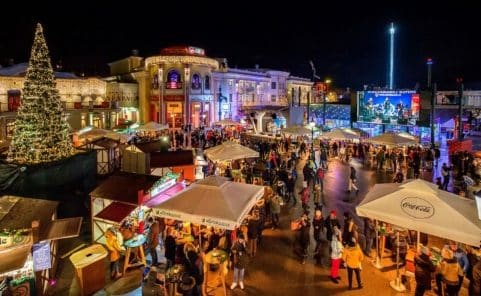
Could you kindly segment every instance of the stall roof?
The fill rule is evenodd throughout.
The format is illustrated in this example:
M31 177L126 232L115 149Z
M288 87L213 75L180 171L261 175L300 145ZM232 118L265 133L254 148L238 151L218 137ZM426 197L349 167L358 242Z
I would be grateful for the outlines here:
M104 137L88 143L88 145L93 145L101 147L107 149L111 149L116 148L119 144L119 142L115 140L108 138L106 138Z
M65 238L76 237L79 235L82 222L82 217L76 217L74 218L60 219L50 222L49 226L46 231L42 233L41 240L56 240Z
M129 204L118 202L113 202L110 204L94 217L114 222L119 223L123 220L136 209L137 206Z
M160 151L161 149L161 142L159 141L149 141L151 142L146 142L136 143L135 146L145 153L151 153L155 151Z
M139 201L138 194L139 190L149 190L161 177L157 176L122 172L111 176L90 193L91 197L107 199L137 205Z
M194 165L194 161L195 157L193 150L177 150L179 151L159 152L152 152L151 154L150 161L151 167L168 167L185 166Z
M15 196L0 196L0 205L7 200L16 200L15 204L10 208L8 212L0 218L0 229L30 229L32 226L32 221L36 220L40 220L40 233L44 233L51 222L54 214L56 213L58 202L54 201L21 197Z

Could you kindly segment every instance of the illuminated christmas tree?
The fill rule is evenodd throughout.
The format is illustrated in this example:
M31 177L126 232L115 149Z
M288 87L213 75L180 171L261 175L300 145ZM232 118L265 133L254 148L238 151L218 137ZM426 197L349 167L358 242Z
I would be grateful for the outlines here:
M43 29L41 24L37 24L34 40L21 98L21 103L17 114L13 136L8 155L8 160L19 163L26 164L44 163L58 160L71 156L74 152L73 146L69 134L69 126L64 115L63 108L56 85L50 59L47 45L43 33Z

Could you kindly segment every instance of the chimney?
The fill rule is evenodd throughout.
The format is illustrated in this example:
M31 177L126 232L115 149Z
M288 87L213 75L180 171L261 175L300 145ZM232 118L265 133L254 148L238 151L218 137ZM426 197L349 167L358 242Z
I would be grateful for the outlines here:
M139 50L138 49L134 49L131 51L131 55L136 57L137 56L139 55Z
M259 68L259 64L255 64L255 69L258 70Z
M9 58L8 61L8 66L13 66L14 64L14 59L13 58Z

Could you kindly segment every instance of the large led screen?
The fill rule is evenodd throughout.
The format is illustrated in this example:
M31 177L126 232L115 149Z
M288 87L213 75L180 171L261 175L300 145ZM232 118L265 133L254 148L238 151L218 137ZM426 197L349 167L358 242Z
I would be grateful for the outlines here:
M420 103L420 96L414 91L364 91L362 92L358 92L358 121L362 122L407 125L416 125L416 121L419 119Z

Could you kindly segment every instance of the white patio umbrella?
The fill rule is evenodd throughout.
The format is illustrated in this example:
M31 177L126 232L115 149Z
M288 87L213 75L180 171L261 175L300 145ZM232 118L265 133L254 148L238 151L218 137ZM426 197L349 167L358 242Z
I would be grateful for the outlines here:
M165 129L165 126L161 124L151 121L137 128L136 127L136 131L147 132L153 132L160 131Z
M366 140L369 142L380 145L396 146L399 145L410 145L418 143L418 139L415 137L407 133L400 133L388 132Z
M292 126L282 129L281 128L281 133L286 134L301 136L304 135L311 135L312 131L310 128L307 128L303 126Z
M264 194L264 187L256 185L227 181L225 177L212 176L193 184L167 200L161 203L153 208L153 214L162 217L189 222L231 230L240 225L245 217L255 204Z
M323 138L339 140L351 140L358 139L360 138L360 134L350 129L344 129L336 128L331 131L323 134L322 137Z
M226 141L220 145L210 148L204 151L204 155L213 161L224 161L241 159L246 158L251 158L260 157L258 152L240 144L230 141Z
M479 246L481 234L481 222L478 218L477 208L473 200L469 200L443 190L439 190L436 184L418 179L402 184L391 183L387 184L376 184L361 203L356 207L356 211L359 216L367 217L399 226L405 228L418 231L418 244L419 242L419 231L429 234L463 243L474 246ZM389 284L396 290L402 292L405 288L401 281L398 267L399 259L397 256L397 278ZM379 262L379 254L377 254L375 262Z
M235 121L231 119L226 119L228 118L221 120L220 121L215 123L217 125L225 126L240 125L240 123Z

